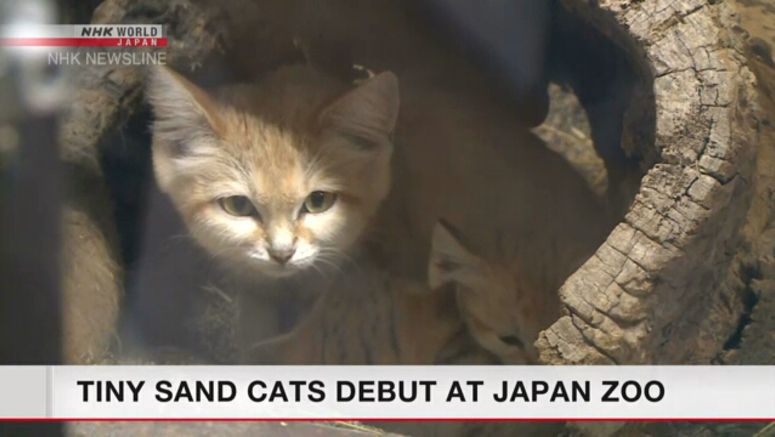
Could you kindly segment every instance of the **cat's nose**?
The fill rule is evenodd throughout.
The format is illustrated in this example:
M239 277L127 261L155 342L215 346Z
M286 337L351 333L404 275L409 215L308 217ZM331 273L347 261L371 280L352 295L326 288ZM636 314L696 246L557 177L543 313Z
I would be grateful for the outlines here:
M284 247L282 248L269 248L267 251L271 259L275 261L280 264L285 264L291 259L295 252L295 247Z

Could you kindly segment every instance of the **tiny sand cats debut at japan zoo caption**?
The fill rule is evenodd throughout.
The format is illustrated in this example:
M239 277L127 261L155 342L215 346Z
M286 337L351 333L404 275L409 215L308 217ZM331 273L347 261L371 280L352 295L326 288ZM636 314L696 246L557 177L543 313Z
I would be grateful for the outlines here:
M384 380L336 381L333 387L329 387L321 380L296 380L282 381L254 380L242 388L231 380L206 380L180 381L160 380L148 385L145 380L77 380L82 403L137 402L148 395L158 402L230 402L242 396L241 391L251 402L321 402L331 397L337 402L430 402L440 400L447 402L478 402L484 395L499 403L560 402L564 403L591 402L594 396L603 402L660 402L665 396L665 385L656 379L648 382L608 380L600 381L600 386L594 388L591 381L565 381L523 380L505 381L487 386L483 380L452 381L446 388L433 380L408 380L404 381Z

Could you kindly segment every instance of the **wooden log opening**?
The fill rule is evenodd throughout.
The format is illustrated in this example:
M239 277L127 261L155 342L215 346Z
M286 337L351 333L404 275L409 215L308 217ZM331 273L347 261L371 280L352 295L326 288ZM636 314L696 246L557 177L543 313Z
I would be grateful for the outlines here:
M553 364L648 363L709 362L722 348L738 321L733 301L727 317L713 317L723 293L718 290L728 272L751 199L750 186L755 154L758 117L755 106L755 78L727 36L722 21L726 6L704 1L605 1L563 0L562 5L608 37L625 51L640 77L641 83L652 85L654 105L654 123L649 123L644 94L631 100L625 114L622 148L643 151L653 159L625 216L593 256L567 280L559 292L567 313L541 334L537 342L543 362ZM653 135L641 135L641 126L654 126ZM706 326L711 319L716 326Z

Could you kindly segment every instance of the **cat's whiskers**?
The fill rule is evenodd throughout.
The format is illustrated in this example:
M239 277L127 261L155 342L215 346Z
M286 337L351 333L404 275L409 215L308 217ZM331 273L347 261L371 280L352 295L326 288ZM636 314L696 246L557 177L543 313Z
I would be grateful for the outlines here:
M316 266L316 267L320 268L319 264L323 264L329 271L335 271L335 273L342 273L342 267L337 263L334 260L328 259L324 256L318 256L315 261L312 265Z
M319 250L319 257L329 257L331 261L333 261L341 267L342 262L345 262L356 267L358 264L351 256L344 251L339 250L335 248L328 247L324 247Z

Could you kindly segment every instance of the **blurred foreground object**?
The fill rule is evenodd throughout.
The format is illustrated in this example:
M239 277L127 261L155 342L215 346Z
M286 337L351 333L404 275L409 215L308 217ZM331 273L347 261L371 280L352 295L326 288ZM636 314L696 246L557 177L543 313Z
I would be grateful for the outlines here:
M61 85L56 82L45 62L45 54L33 51L2 49L0 55L0 171L0 285L0 364L54 364L60 362L59 230L60 204L62 195L56 135L56 111L62 99ZM0 16L4 17L3 24L23 25L50 22L54 15L48 2L32 1L18 6L8 2L0 3Z

